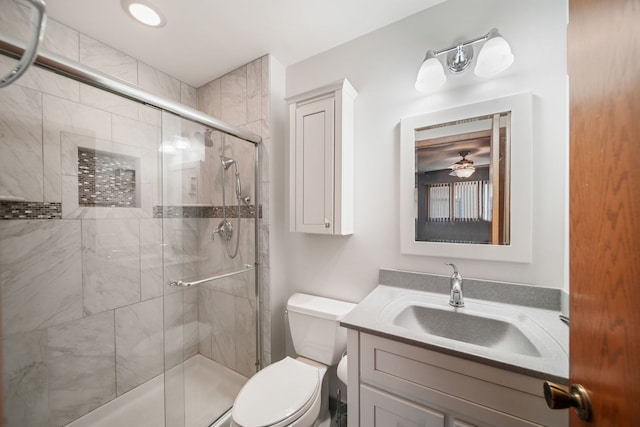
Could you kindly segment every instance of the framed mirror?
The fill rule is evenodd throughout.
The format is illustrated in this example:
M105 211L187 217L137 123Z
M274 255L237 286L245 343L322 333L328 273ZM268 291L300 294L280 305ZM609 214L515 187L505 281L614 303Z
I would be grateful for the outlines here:
M425 114L401 120L400 216L401 252L409 254L519 262L531 262L532 160L532 98L529 92Z

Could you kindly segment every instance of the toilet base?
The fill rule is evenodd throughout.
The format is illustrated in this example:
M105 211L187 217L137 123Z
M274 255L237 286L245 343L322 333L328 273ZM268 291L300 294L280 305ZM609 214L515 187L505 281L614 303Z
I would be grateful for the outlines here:
M318 418L315 422L313 426L314 427L330 427L331 423L331 416L328 410L324 413L321 413Z
M231 419L232 421L231 412L231 408L221 416L212 424L208 427L231 427Z
M231 410L226 414L215 422L211 427L232 427L233 425L231 415ZM328 415L320 419L316 420L313 427L331 427L331 419L330 414L326 414Z

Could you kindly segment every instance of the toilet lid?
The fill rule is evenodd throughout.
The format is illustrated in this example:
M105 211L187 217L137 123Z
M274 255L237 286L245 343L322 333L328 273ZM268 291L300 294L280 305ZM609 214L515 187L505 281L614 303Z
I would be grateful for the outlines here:
M299 412L304 412L311 406L320 387L320 370L317 368L291 358L287 357L282 360L269 366L255 374L243 387L235 400L232 412L232 416L235 422L243 426L270 426L292 417Z

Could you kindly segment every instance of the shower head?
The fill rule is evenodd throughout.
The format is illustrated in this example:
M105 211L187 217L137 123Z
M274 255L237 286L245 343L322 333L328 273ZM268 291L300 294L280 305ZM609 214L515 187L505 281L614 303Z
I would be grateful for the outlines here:
M224 175L225 175L224 171L228 170L232 165L236 166L235 167L235 172L236 184L235 188L236 192L236 197L238 201L238 207L241 199L242 192L240 176L238 165L237 161L231 158L223 156L220 156L221 163L223 167L222 177L223 179L222 183L223 185L223 200L224 198Z
M237 167L237 163L234 159L223 156L220 156L221 162L224 169L224 170L228 170L231 165L236 164L236 168Z
M213 141L211 137L211 133L214 132L210 129L207 129L203 132L195 132L195 136L200 140L202 140L205 146L208 147L213 147Z

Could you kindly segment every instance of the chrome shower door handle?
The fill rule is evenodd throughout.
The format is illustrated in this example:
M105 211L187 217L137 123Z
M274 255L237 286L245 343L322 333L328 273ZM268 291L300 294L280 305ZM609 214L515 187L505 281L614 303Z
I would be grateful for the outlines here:
M0 79L0 87L4 87L9 85L19 78L29 67L34 61L37 55L38 48L44 37L44 31L46 24L46 6L43 0L28 0L33 7L31 14L31 28L29 41L18 64L5 76Z

